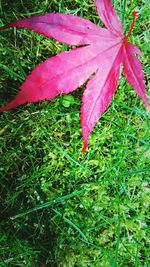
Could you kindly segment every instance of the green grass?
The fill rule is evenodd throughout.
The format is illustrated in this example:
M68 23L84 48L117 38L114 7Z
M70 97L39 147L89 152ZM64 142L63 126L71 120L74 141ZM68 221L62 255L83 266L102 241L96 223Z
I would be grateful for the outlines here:
M139 98L126 81L123 75L121 75L117 91L110 106L97 124L91 136L87 153L81 153L82 143L79 115L82 94L85 86L68 96L59 96L55 100L25 105L13 110L1 114L0 142L1 152L1 164L0 168L1 184L1 220L0 249L0 266L22 266L33 267L37 262L37 267L43 264L54 267L146 267L150 266L149 235L148 223L149 217L149 190L148 186L150 174L150 124L149 115ZM0 48L1 56L0 105L7 103L18 92L20 84L35 66L45 59L69 48L64 45L27 30L23 29L9 29L1 32ZM93 1L88 0L34 1L21 0L8 2L3 0L0 5L1 19L1 25L20 18L47 12L57 12L70 13L85 17L100 25ZM147 88L149 79L148 60L148 29L149 1L125 1L114 0L114 5L123 20L125 31L129 28L132 18L131 14L134 9L139 9L141 12L130 40L139 46L144 55L141 59L145 73Z

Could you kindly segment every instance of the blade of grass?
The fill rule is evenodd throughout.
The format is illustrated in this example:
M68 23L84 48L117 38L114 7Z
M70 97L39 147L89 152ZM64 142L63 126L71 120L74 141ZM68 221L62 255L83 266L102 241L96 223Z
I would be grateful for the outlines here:
M53 206L54 205L61 203L69 199L77 196L85 192L85 190L79 190L81 191L76 191L72 193L56 199L51 201L46 202L40 205L26 211L22 213L16 215L10 218L13 220L21 217L26 216L26 215L38 210Z
M114 261L112 267L116 267L117 265L118 256L119 252L120 237L121 228L120 227L120 217L119 206L118 209L118 221L117 234L116 247L115 252L115 256Z
M7 72L15 79L19 80L21 83L24 79L24 78L15 72L10 68L9 67L2 64L0 64L0 68L1 68Z
M123 9L122 16L122 23L125 28L124 14L125 16L126 8L126 0L124 0L123 2L122 11Z
M59 150L69 161L74 163L74 164L78 166L84 170L88 171L88 172L92 173L92 172L89 168L85 167L82 165L77 161L70 156L65 150L60 147L54 142L50 139L49 140L53 145L54 146L58 149L56 150Z
M79 227L75 225L72 221L64 216L58 211L56 209L52 209L58 216L62 217L65 222L66 222L78 232L82 238L82 239L84 242L89 244L89 242L85 235L84 234L79 228Z

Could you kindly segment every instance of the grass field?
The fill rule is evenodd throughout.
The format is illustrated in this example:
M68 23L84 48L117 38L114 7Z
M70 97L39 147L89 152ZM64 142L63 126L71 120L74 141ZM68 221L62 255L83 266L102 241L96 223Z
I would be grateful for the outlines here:
M150 267L149 249L150 237L148 226L149 212L149 190L148 186L150 174L150 122L149 115L142 102L121 74L116 94L110 106L100 119L91 135L87 152L81 154L82 142L79 115L82 94L85 86L70 95L62 95L50 101L28 104L1 114L0 131L0 144L1 208L0 267L11 266L39 267L43 264L53 267ZM0 50L1 54L0 101L1 106L11 100L19 90L19 86L34 67L47 58L69 48L65 45L25 29L11 29L0 32ZM6 24L17 19L47 12L60 12L73 14L89 19L101 26L93 0L53 0L35 1L19 0L10 2L1 0L0 5L1 18L0 25ZM123 22L125 31L130 27L133 10L140 10L140 14L130 40L139 46L144 55L141 59L145 73L145 78L148 95L150 92L148 86L149 75L148 44L149 29L148 20L150 8L149 1L141 1L113 0L114 5Z

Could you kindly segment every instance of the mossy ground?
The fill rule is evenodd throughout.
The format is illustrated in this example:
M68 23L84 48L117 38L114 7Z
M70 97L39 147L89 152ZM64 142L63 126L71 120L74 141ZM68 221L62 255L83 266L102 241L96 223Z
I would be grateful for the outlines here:
M150 174L150 123L149 116L142 102L121 74L117 91L110 106L97 124L90 138L88 151L81 154L82 142L79 115L82 94L85 86L70 95L63 95L49 101L25 105L5 113L1 114L1 127L0 131L1 161L0 173L1 177L1 221L0 250L0 266L23 266L30 267L42 265L64 267L116 267L150 267L149 234L148 229L149 191L148 186ZM1 32L0 40L1 62L0 101L1 105L9 101L18 92L20 84L35 66L49 57L67 49L67 46L25 29L9 29ZM1 0L1 25L17 19L47 12L57 12L70 13L85 17L100 25L93 1L89 0L34 1L20 0L8 2ZM141 59L144 67L146 83L148 89L148 29L149 1L126 1L114 0L114 5L124 23L124 29L128 29L132 18L131 14L133 10L140 9L140 14L130 41L139 46L144 55Z

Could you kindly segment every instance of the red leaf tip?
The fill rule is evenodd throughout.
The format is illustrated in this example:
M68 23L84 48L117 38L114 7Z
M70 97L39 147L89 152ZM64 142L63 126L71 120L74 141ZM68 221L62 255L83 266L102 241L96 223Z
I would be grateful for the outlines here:
M0 29L1 30L5 29L5 26L1 26Z
M7 25L5 25L0 27L0 30L3 30L8 28L12 26L10 26L11 24L11 23Z
M88 144L89 143L85 142L83 148L82 147L82 152L85 152L88 146Z

